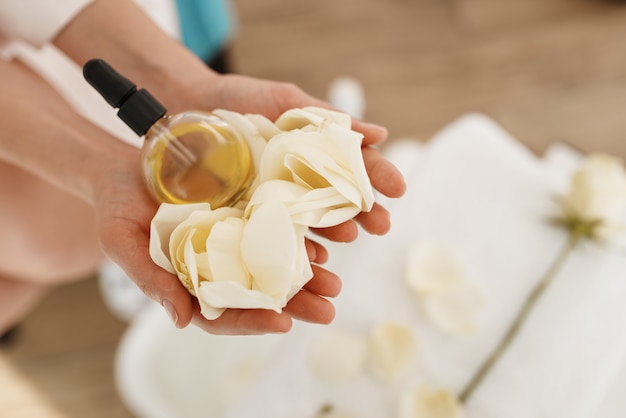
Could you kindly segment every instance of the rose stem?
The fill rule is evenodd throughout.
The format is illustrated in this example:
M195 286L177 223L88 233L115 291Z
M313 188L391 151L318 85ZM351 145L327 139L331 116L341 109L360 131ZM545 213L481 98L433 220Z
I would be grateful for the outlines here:
M467 402L475 390L511 343L518 333L526 318L536 303L550 284L563 264L579 241L582 235L574 230L569 235L568 239L542 279L535 287L529 295L518 313L514 321L510 326L504 336L491 354L485 361L459 396L459 400L463 403Z

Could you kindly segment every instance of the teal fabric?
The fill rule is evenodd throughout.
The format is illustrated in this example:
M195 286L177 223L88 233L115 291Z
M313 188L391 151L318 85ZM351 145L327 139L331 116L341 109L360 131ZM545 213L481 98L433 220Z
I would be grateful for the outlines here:
M227 0L176 0L182 40L185 45L199 57L205 61L209 60L223 48L226 41L229 37L233 28L233 22L229 5Z

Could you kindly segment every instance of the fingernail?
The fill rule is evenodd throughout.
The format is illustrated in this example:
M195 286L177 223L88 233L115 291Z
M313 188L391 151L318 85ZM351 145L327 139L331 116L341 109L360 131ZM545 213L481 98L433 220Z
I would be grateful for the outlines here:
M166 312L169 317L175 326L178 327L178 315L175 309L173 304L168 300L166 299L167 300L163 300L162 305Z

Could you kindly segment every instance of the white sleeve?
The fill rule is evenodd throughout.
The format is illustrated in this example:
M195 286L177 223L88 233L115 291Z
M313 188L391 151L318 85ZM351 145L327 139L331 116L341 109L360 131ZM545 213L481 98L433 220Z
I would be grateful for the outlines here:
M21 39L35 46L40 46L52 39L67 23L93 0L0 0L0 31L9 37Z

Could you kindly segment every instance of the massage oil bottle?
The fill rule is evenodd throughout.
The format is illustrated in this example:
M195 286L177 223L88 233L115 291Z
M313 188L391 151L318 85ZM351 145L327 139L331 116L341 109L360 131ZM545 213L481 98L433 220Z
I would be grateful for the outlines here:
M119 74L103 60L93 59L85 64L83 71L85 78L103 97L112 106L119 109L117 114L137 135L145 137L141 153L141 169L149 192L156 201L180 204L186 203L209 202L212 208L234 205L244 194L252 182L254 175L254 169L251 154L247 143L238 132L222 119L210 112L189 111L167 116L166 109L145 89L137 89L134 83Z

